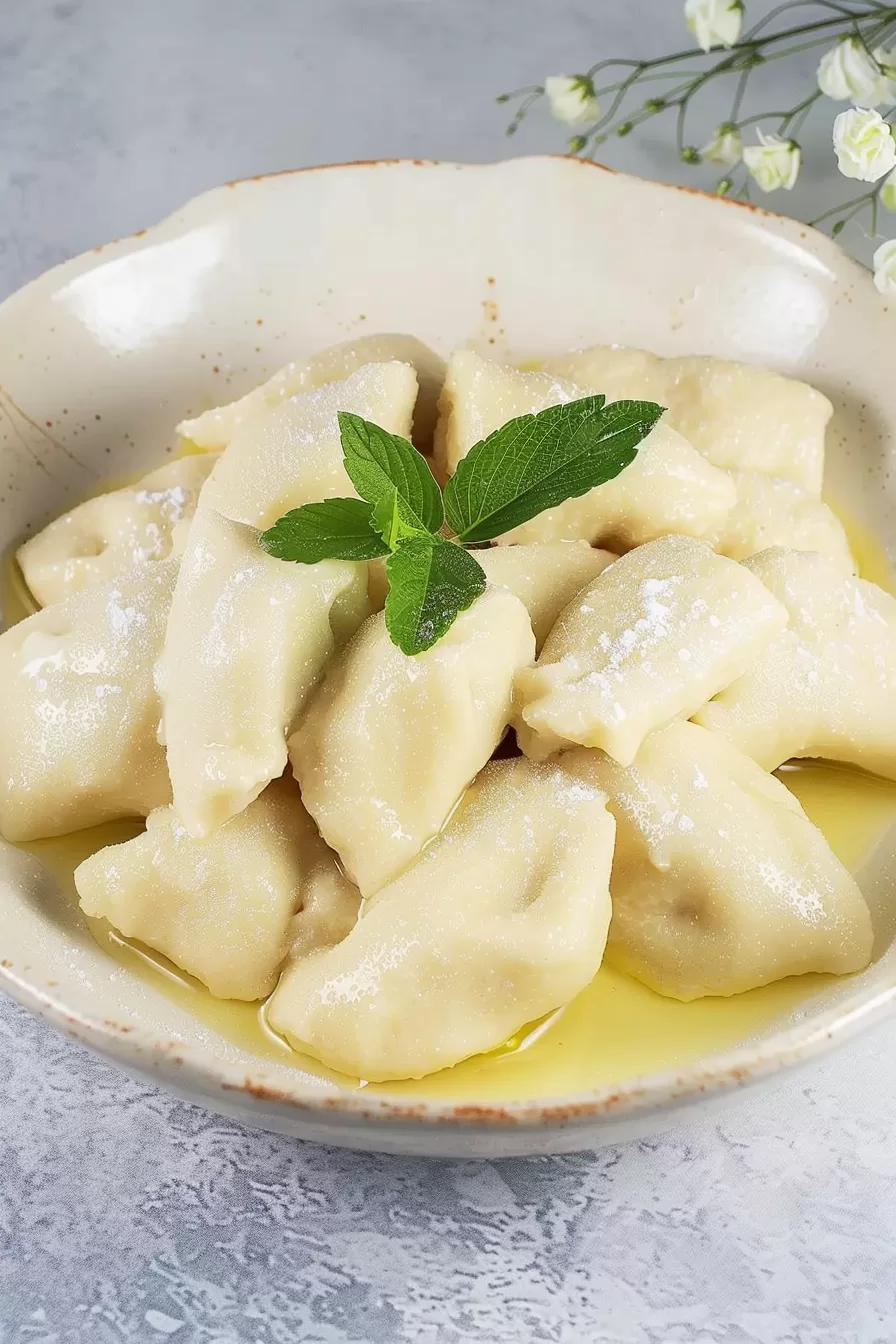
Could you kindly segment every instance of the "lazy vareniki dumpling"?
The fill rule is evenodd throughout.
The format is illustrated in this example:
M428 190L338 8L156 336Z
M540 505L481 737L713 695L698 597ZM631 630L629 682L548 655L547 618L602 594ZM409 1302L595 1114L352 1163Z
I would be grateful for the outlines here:
M635 459L618 477L519 526L502 537L501 542L524 543L581 539L614 550L625 550L669 533L696 536L720 527L736 499L736 489L726 473L716 469L662 419L642 443ZM444 476L450 475L474 444L513 418L589 395L584 389L544 373L529 373L492 363L466 350L456 353L449 362L436 437L436 465Z
M606 959L662 994L686 1001L704 995L734 995L788 976L814 971L843 974L863 969L871 956L872 932L869 910L856 884L785 786L720 738L691 723L676 723L648 737L634 763L625 769L600 752L575 751L560 758L571 775L606 793L618 827L611 880L613 910Z
M606 394L608 399L647 399L668 407L666 421L714 464L731 470L764 472L773 476L790 478L817 498L821 492L824 464L824 437L833 409L827 398L809 385L751 365L701 356L663 358L641 350L610 346L597 346L544 360L539 367L552 377L570 380L585 389Z
M203 982L218 997L253 1001L268 996L288 955L292 961L341 941L357 919L360 897L342 873L301 804L298 787L286 777L270 785L253 803L204 841L191 838L171 806L150 813L145 833L127 842L102 849L80 864L74 875L82 909L91 917L105 918L126 937L139 939Z
M534 659L534 637L525 607L508 591L491 587L455 620L445 636L428 651L409 657L391 642L382 613L371 617L330 668L289 744L289 755L307 807L328 844L338 853L347 873L366 897L397 876L441 828L461 794L498 745L512 714L512 687L515 673Z
M515 689L518 741L526 754L538 759L573 743L601 748L622 764L630 764L647 734L675 719L689 717L714 694L742 674L764 648L787 624L787 610L748 569L714 553L706 543L689 538L670 536L641 547L616 561L572 600L554 625L535 666L518 673Z
M407 363L392 362L365 365L345 379L284 400L236 433L221 456L202 491L202 504L229 518L261 529L268 528L289 510L327 498L356 496L356 492L344 466L338 421L338 412L354 413L397 435L409 437L418 385L414 369Z
M271 557L261 547L255 530L222 517L202 504L191 525L174 595L157 680L163 706L163 733L176 806L189 836L203 837L247 806L287 765L286 739L332 655L349 639L369 613L366 567L351 562L331 560L312 565L294 564Z
M105 582L140 563L168 559L174 552L175 528L194 513L200 489L217 461L216 455L209 455L180 458L147 475L131 486L93 497L57 519L20 547L16 557L29 589L41 606L47 606L95 583Z
M268 1021L297 1048L352 1076L372 1080L419 1077L501 1044L517 1029L572 999L599 969L610 918L608 884L614 829L602 791L568 775L559 764L515 760L490 763L466 796L446 829L405 873L364 904L360 920L341 945L288 969L268 1006Z
M872 583L845 575L835 560L819 555L773 547L744 564L789 611L790 626L763 650L752 666L695 716L700 724L723 736L770 771L792 757L820 757L847 762L888 778L896 780L896 599Z
M177 561L164 561L126 571L110 583L94 585L32 615L0 635L0 776L5 784L0 796L0 833L11 842L64 834L117 818L145 815L172 799L165 757L157 736L161 708L153 683L153 666L160 652L177 571Z
M397 361L411 365L416 373L419 391L413 415L413 441L423 451L430 449L437 413L437 401L445 370L444 361L414 336L395 333L370 334L323 350L305 359L291 361L262 384L234 402L211 409L178 425L178 433L193 445L205 451L225 448L238 433L259 425L269 411L284 401L330 383L343 380L364 365Z

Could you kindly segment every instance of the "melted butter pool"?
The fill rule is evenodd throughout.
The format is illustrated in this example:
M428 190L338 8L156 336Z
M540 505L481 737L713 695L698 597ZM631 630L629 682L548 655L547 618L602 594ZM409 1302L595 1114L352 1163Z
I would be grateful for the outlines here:
M758 1034L776 1018L798 1015L806 1001L836 979L818 974L790 978L764 988L725 999L709 998L683 1004L663 997L606 964L587 988L571 1004L517 1034L501 1048L418 1081L364 1085L369 1092L416 1099L489 1102L568 1095L615 1084L639 1074L675 1069ZM90 920L91 931L102 947L128 970L146 980L221 1037L261 1059L295 1063L304 1070L357 1089L357 1080L339 1077L307 1057L296 1054L266 1025L264 1005L217 1000L199 983L153 951L118 935L106 921ZM896 818L896 785L849 767L809 761L791 763L778 772L846 866L856 872ZM64 837L23 845L54 873L66 898L78 905L72 874L82 860L105 845L125 842L143 829L138 821L123 821ZM894 592L893 576L882 546L871 533L843 517L862 575ZM35 609L16 565L8 560L0 576L0 596L5 624L12 624Z

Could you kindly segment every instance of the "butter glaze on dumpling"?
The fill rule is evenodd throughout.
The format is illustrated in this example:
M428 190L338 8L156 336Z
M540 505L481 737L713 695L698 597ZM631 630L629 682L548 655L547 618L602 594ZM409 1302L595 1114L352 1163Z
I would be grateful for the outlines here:
M445 370L444 361L414 336L396 333L376 333L324 349L302 360L291 361L259 386L235 401L209 410L178 425L178 433L197 447L206 450L224 449L238 433L260 423L269 411L287 399L346 378L364 365L394 361L410 364L415 370L419 384L419 393L414 411L413 440L424 451L431 443L437 412L437 401Z
M871 917L860 890L785 785L723 740L691 723L676 723L648 737L634 763L625 769L600 752L577 751L561 757L569 773L606 792L617 826L611 885L613 912L606 959L664 995L680 999L740 993L790 975L818 972L848 973L862 969L870 960L872 940Z
M608 884L614 829L602 791L567 774L561 764L512 760L490 763L467 794L445 830L403 875L365 903L359 923L338 947L304 961L285 973L268 1007L269 1023L296 1046L346 1074L371 1080L419 1077L501 1044L517 1029L567 1002L590 982L600 965L610 918Z
M156 674L163 705L163 733L176 806L189 835L202 838L245 808L287 765L286 739L333 654L349 639L369 613L366 567L352 562L331 560L312 565L294 564L271 557L261 547L255 530L222 517L202 504L190 528L168 621L164 649Z
M714 465L732 470L759 471L793 480L817 498L821 492L824 464L824 434L834 409L828 399L810 385L752 365L699 356L664 358L641 350L612 346L599 346L546 359L538 366L554 377L571 380L581 387L606 394L609 399L649 399L668 407L666 420Z
M118 818L144 815L172 799L164 753L157 740L160 706L153 682L153 666L160 652L177 571L177 561L164 561L123 572L112 582L94 585L38 612L0 635L0 781L0 831L7 840L22 841L63 834Z
M93 497L57 519L20 547L16 557L29 589L40 606L47 606L91 585L107 581L140 563L164 560L176 553L175 539L177 526L192 516L201 487L218 459L212 454L180 458L146 475L133 485Z
M171 806L149 814L145 833L125 843L104 848L80 864L74 876L82 907L89 916L106 919L122 933L155 948L184 970L197 977L219 998L258 1000L273 991L281 965L339 942L356 922L360 899L358 891L349 884L302 806L297 785L287 777L270 785L246 810L204 840L191 839Z
M504 543L551 542L580 539L616 550L625 550L670 533L697 536L721 526L737 495L729 476L713 466L663 420L643 441L633 462L616 478L517 527L499 539ZM589 395L588 391L545 373L521 371L487 361L469 351L460 351L449 360L436 438L436 463L443 475L451 474L472 445L511 419Z
M418 382L413 368L404 362L366 364L345 379L284 400L238 431L221 455L202 492L202 504L232 519L261 529L272 526L286 511L330 497L353 497L357 494L345 470L337 417L339 412L355 413L389 431L407 437L410 432Z
M830 557L773 547L744 564L790 612L790 626L768 645L750 668L696 715L697 722L723 736L770 771L792 757L820 757L847 762L896 780L896 599L872 583L845 575Z
M675 719L689 717L716 692L739 677L787 622L787 610L748 569L714 553L706 543L685 537L667 537L644 546L619 559L573 599L555 623L535 667L521 671L516 678L517 736L525 754L538 758L574 743L603 749L622 764L631 763L646 735Z
M439 643L423 653L408 657L390 641L382 613L370 618L330 668L289 743L290 758L307 807L325 839L339 855L347 874L367 897L398 875L441 828L462 793L496 748L511 717L514 673L534 659L534 638L526 609L510 592L491 587L459 616Z
M476 557L492 585L505 588L519 598L527 609L531 622L538 652L560 613L575 595L617 558L613 553L593 548L583 541L573 541L497 547L477 551Z
M737 501L719 532L706 537L719 553L740 562L769 547L782 546L801 551L815 551L829 556L845 576L855 574L856 566L843 525L831 508L790 480L757 472L732 472L731 476L737 491Z

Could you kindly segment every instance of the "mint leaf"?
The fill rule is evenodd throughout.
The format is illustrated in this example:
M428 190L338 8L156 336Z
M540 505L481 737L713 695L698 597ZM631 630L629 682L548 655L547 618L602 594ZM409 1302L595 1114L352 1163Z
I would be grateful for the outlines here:
M373 525L373 507L365 501L351 498L333 498L317 503L312 503L290 511L260 535L260 543L264 550L279 559L309 564L332 558L359 561L372 559L389 553L389 548Z
M394 486L388 494L384 494L373 508L372 523L391 552L410 538L415 537L428 537L432 535L422 527L419 520L410 510Z
M639 446L666 409L652 402L618 401L606 405L603 395L587 397L512 420L475 445L459 463L443 494L447 520L461 542L470 543L492 540L541 513L610 480L634 460Z
M486 575L472 555L456 544L443 538L433 536L408 540L385 562L389 588L385 606L385 621L391 640L407 655L417 654L433 646L450 627L460 612L468 608L486 588Z
M441 492L426 460L409 442L354 414L340 412L338 417L345 467L361 498L375 505L394 488L405 504L405 516L413 515L421 528L434 533L442 526L444 515Z

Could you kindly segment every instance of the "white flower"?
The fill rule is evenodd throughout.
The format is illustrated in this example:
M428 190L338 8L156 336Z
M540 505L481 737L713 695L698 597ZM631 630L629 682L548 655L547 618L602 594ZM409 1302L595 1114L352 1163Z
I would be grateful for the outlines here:
M882 244L876 251L873 258L874 272L874 283L878 290L887 297L896 298L896 238Z
M845 177L872 182L878 180L896 168L896 145L890 127L877 111L861 108L853 108L838 115L834 122L833 141L840 171Z
M743 17L743 0L685 0L685 18L687 26L695 36L701 48L706 51L717 45L731 47L739 39Z
M598 120L600 113L600 104L590 77L584 76L553 75L545 79L545 92L548 98L553 116L560 121L571 125Z
M730 123L722 123L715 131L712 137L699 151L701 158L710 163L725 167L730 167L738 163L742 156L743 149L741 136L736 126Z
M790 190L796 182L801 162L801 151L799 145L776 134L765 135L758 131L760 145L743 148L743 159L751 175L762 191L769 192L781 188Z
M847 100L869 107L896 102L896 85L880 67L889 67L895 57L879 46L870 55L861 39L849 37L840 42L822 58L817 74L818 85L823 93L834 100Z
M881 188L880 193L880 200L883 206L888 210L892 212L896 212L896 171L893 171L888 177Z

